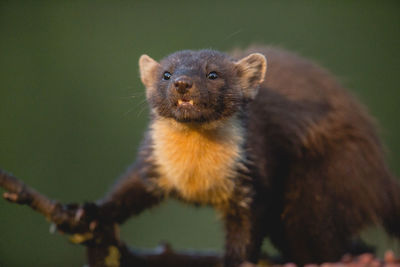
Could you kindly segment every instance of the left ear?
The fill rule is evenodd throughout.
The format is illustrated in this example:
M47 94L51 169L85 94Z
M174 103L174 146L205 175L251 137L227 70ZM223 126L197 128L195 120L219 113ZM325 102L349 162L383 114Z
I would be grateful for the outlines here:
M237 74L239 80L243 91L244 97L251 99L254 99L258 92L258 88L260 84L264 81L265 76L267 67L267 61L265 56L259 53L254 53L236 62Z

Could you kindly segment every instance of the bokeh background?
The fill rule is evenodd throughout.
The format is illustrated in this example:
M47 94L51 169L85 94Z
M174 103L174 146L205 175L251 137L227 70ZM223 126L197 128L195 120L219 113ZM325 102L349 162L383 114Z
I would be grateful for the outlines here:
M11 172L44 194L64 202L80 202L98 199L104 194L119 174L134 160L138 144L148 121L148 111L144 97L144 89L139 80L137 61L141 54L146 53L157 59L177 50L211 48L225 51L254 44L272 44L286 48L313 59L336 74L344 85L361 99L380 123L382 136L389 150L388 159L394 172L400 176L400 88L399 84L400 36L400 1L205 1L172 1L0 1L0 166ZM43 217L26 207L11 205L0 199L0 266L82 266L85 262L84 247L70 244L65 236L49 233L49 225ZM216 215L211 209L189 207L172 200L136 218L132 219L122 227L122 236L130 245L145 248L155 247L161 240L169 240L176 249L205 249L222 250L223 232ZM368 240L378 246L380 252L399 245L385 238L381 231L372 230L365 234Z

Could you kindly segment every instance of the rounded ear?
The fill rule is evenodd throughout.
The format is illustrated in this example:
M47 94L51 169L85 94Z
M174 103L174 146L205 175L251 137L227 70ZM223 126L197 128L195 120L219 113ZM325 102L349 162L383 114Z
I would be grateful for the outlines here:
M151 86L156 78L155 75L155 71L160 64L156 61L144 53L140 58L139 61L140 77L142 82L145 86L147 88L151 87Z
M267 62L266 58L263 54L257 53L253 53L248 56L236 62L237 74L238 78L239 78L243 93L246 98L254 99L258 92L258 88L260 84L264 81L265 76L267 67Z

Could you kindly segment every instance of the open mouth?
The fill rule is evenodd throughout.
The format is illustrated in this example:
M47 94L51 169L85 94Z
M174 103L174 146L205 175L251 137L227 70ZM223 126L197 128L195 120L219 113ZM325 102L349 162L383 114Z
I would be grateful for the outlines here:
M189 107L193 106L193 100L187 100L179 99L178 102L178 107Z
M191 99L188 97L183 97L175 100L175 108L171 111L173 111L173 117L179 122L193 122L202 121L203 115L203 111L201 108L201 102L195 99Z

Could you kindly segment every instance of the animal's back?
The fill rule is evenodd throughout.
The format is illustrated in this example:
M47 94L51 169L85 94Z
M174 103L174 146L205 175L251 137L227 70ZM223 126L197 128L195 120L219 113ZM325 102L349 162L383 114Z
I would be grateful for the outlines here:
M320 150L329 143L322 141L338 141L342 138L347 139L349 135L363 136L376 144L379 149L381 145L376 133L373 121L364 108L352 95L339 84L334 76L324 69L312 62L285 50L269 47L248 49L244 55L254 52L260 52L266 56L268 62L267 75L255 99L251 104L249 112L251 118L249 119L250 127L254 124L263 128L285 131L281 137L289 137L291 142L297 140L309 149ZM315 140L321 138L325 140Z
M325 70L313 63L295 55L276 48L254 48L243 53L261 52L266 56L268 63L266 78L248 112L248 146L258 171L258 178L264 188L260 194L268 204L265 213L269 218L270 237L286 256L302 263L321 260L336 259L349 248L350 240L359 233L362 228L370 223L383 223L389 232L400 235L397 215L393 215L394 210L400 212L400 188L389 172L385 162L382 146L377 135L373 121L362 106Z

